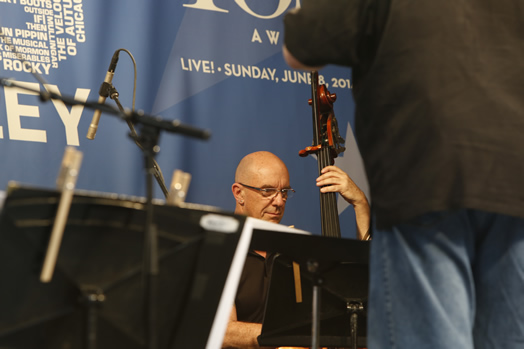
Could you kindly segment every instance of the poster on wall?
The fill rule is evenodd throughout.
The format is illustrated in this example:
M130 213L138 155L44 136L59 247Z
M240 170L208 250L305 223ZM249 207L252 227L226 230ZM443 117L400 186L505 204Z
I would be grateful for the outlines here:
M38 92L48 91L83 102L99 100L99 89L117 51L118 59L111 82L123 107L168 121L177 120L185 125L210 132L211 137L205 140L168 132L160 132L156 159L167 183L176 168L190 173L192 177L186 201L215 206L227 211L235 209L231 190L236 166L242 157L253 151L266 150L275 153L287 164L295 194L288 202L282 223L320 235L319 191L314 182L319 173L315 156L299 157L299 151L312 144L312 112L308 102L311 97L310 73L289 68L282 58L283 18L286 12L300 5L300 0L88 0L1 0L0 5L0 78L16 82L20 87L0 87L0 190L4 190L10 180L37 187L54 188L65 146L74 146L84 154L77 185L78 189L145 197L146 189L143 153L130 137L128 124L119 116L102 112L94 140L86 137L95 110L81 104L70 106L59 100L41 100ZM351 70L341 67L326 67L320 71L320 82L338 96L333 108L346 149L334 163L347 172L364 192L369 193L362 163L352 131L354 123ZM339 197L338 206L343 236L355 237L354 210ZM165 197L159 186L155 186L155 198ZM116 101L108 97L104 102L116 109Z

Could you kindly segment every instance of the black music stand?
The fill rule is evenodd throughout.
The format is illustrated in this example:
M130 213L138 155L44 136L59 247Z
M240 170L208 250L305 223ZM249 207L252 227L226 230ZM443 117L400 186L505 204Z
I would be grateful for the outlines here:
M355 348L366 347L367 317L369 242L318 236L306 236L257 231L255 229L252 241L252 248L280 253L273 265L261 335L257 338L261 346L291 346L310 347L318 335L318 344L323 347L338 347ZM302 287L302 303L296 303L294 276L292 262L299 263ZM322 292L315 294L315 287ZM313 310L317 306L318 315Z
M38 278L60 196L58 191L29 188L10 184L0 220L0 348L74 349L79 348L111 348L142 349L146 347L144 323L145 318L143 252L145 213L145 200L141 198L123 198L108 194L75 192L52 281L44 285ZM158 234L158 254L160 266L158 300L162 307L158 314L158 348L205 348L215 323L228 321L230 309L218 320L218 308L224 297L221 291L231 275L230 268L233 258L239 255L245 256L248 245L242 251L238 245L246 219L208 207L183 208L156 203L154 221Z

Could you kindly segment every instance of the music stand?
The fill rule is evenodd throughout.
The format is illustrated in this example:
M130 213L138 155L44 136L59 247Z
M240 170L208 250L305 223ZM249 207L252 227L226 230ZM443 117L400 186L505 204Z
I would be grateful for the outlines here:
M24 187L14 183L10 183L0 219L0 275L2 282L0 291L0 348L7 348L110 348L143 349L146 345L144 322L146 306L143 297L145 273L143 269L143 235L145 220L145 199L78 191L74 195L53 278L50 283L41 283L38 277L60 195L58 191ZM221 347L220 326L216 337L211 339L217 324L227 323L234 296L220 292L226 284L237 285L241 270L233 274L231 266L234 259L243 263L248 248L251 230L245 235L245 218L207 206L175 207L156 202L154 221L158 234L158 250L160 267L158 299L163 308L158 314L158 330L159 348L204 347Z
M368 278L369 242L349 239L317 236L304 236L254 230L251 248L280 253L273 264L261 334L258 339L260 346L291 346L310 347L318 334L318 344L323 347L346 347L353 348L366 346L366 319L368 288ZM299 263L302 288L302 303L297 303L295 297L295 288L292 262ZM322 290L319 294L315 294L315 288ZM318 314L314 314L317 305Z

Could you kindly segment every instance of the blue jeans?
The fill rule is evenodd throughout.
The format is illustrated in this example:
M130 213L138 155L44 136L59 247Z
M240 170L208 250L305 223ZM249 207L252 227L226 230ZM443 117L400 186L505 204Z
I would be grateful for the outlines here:
M388 230L374 230L371 244L369 305L368 312L368 349L469 349L524 348L524 219L479 211L464 209L455 211L429 213L407 223L395 226Z

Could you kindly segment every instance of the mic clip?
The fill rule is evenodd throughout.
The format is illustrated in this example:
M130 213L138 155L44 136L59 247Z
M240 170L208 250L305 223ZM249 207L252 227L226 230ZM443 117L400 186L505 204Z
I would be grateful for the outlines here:
M105 81L101 84L99 91L99 96L103 97L107 97L106 98L110 96L110 94L114 88L112 84Z
M119 94L117 90L112 84L107 82L103 82L101 86L99 91L99 95L106 98L108 97L114 100L119 97Z

